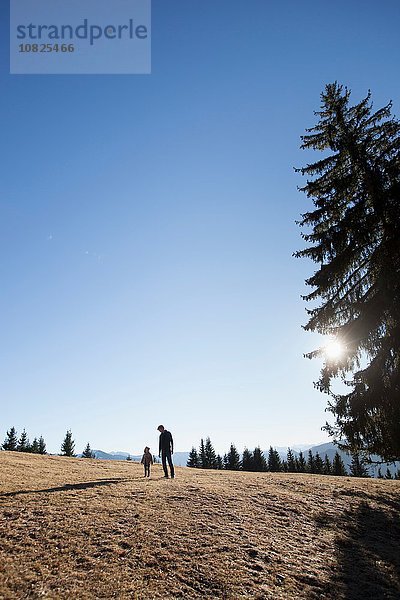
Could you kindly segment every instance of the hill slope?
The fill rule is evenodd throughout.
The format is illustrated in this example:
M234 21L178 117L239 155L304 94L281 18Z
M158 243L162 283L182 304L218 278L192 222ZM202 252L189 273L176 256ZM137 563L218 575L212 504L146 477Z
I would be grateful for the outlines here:
M399 482L327 477L308 475L205 471L178 468L176 480L163 480L160 465L154 466L150 480L143 479L140 465L123 462L78 459L0 452L0 598L10 600L23 598L80 599L110 598L148 600L153 598L310 599L400 598L400 563Z

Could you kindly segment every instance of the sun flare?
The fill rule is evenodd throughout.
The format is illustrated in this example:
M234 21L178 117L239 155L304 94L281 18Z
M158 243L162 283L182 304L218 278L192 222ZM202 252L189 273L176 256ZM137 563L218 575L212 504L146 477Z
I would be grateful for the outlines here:
M344 356L345 350L344 344L335 339L331 339L326 345L324 349L324 353L327 359L334 361L340 360Z

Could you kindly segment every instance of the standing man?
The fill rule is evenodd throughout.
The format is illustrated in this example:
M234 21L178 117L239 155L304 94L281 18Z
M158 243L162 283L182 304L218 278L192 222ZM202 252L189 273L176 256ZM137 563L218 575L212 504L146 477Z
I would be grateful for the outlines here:
M159 425L157 429L160 433L159 444L159 455L162 459L162 464L164 472L164 477L169 478L167 464L167 460L170 468L171 478L174 478L174 466L172 462L173 446L173 439L171 433L165 429L163 425Z

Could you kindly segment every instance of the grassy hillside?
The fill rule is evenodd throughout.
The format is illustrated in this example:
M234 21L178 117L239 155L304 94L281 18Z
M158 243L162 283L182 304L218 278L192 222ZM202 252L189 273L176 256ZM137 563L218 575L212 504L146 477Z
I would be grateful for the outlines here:
M133 463L63 458L0 452L0 598L9 600L25 598L80 599L111 598L149 600L153 598L310 599L398 599L400 595L400 482L288 474L259 474L178 469L176 480L163 480L160 465L154 466L150 481L143 478L141 466Z

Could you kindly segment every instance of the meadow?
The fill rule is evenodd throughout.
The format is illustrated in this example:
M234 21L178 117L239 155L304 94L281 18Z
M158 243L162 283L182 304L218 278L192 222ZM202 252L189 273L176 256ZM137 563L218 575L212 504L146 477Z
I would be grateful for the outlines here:
M50 598L55 599L85 599L110 598L148 600L161 598L244 599L400 599L400 482L300 474L224 472L177 468L175 480L164 480L161 465L154 465L150 479L144 479L141 465L124 461L108 461L0 452L0 598L6 600Z

